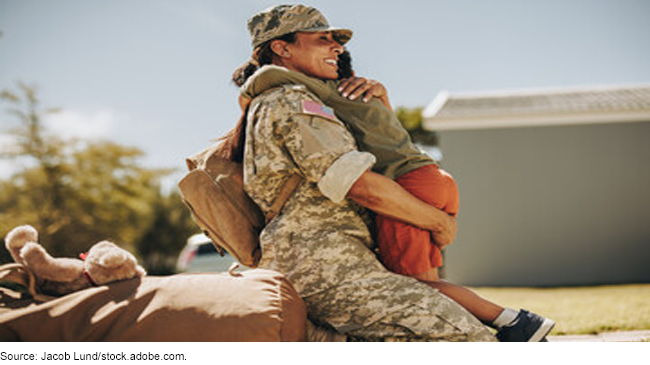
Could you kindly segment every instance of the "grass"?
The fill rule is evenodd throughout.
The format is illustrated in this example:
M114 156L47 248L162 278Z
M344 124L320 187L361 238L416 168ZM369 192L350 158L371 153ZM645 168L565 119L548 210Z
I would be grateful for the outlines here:
M513 308L525 308L553 319L558 323L551 333L553 335L574 334L593 334L611 331L638 330L650 330L650 284L635 284L629 285L565 288L498 288L478 287L472 289L482 296L501 305Z

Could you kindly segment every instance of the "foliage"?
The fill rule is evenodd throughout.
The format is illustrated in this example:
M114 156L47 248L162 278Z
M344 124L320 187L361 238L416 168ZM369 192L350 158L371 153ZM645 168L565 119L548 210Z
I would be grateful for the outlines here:
M177 241L181 247L187 237L186 230L187 223L178 215L186 214L185 221L190 219L186 209L179 207L180 199L176 196L163 196L160 192L160 181L170 170L144 168L140 162L145 154L137 148L124 146L108 141L87 141L76 139L65 140L49 132L44 126L43 117L58 110L41 108L35 87L19 83L18 92L3 90L0 96L12 106L7 112L19 120L18 127L6 132L13 137L14 144L3 148L0 157L14 160L22 168L7 180L0 180L0 233L4 234L17 225L30 224L37 228L40 235L39 240L53 256L76 256L98 241L108 239L132 251L145 239L150 243L157 240L166 243L145 250L139 254L165 256L176 255L179 249L170 242ZM161 229L161 215L170 225L177 224L181 226ZM172 205L170 201L175 198L179 203ZM174 208L176 212L160 211ZM143 257L145 263L151 260L147 257Z
M178 192L174 191L165 196L161 195L155 201L153 206L154 216L152 223L142 237L136 244L137 249L143 257L143 264L150 273L165 274L171 274L175 272L176 260L188 237L197 232L197 225L192 221L187 209L184 205Z
M438 146L438 138L436 133L431 131L425 130L422 126L423 119L422 115L423 107L411 108L400 106L395 109L395 113L397 117L408 132L415 143L426 146Z

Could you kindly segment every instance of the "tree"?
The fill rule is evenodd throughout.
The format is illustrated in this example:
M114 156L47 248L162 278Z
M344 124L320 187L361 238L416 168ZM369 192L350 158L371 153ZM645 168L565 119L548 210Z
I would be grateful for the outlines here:
M431 131L425 130L422 126L423 119L422 115L423 107L409 108L400 106L396 108L395 113L397 117L408 132L415 143L426 146L438 146L438 137L436 133Z
M144 168L140 162L144 154L141 150L107 141L64 140L47 131L43 123L43 117L58 110L41 108L35 87L20 83L18 92L3 90L0 97L12 105L8 112L19 120L18 126L7 133L14 138L15 143L1 152L0 157L13 159L21 163L22 168L9 179L0 181L0 232L7 232L17 225L30 224L36 227L40 234L40 242L55 256L76 256L98 241L109 239L131 251L149 230L155 219L157 202L161 197L159 180L172 170ZM184 243L185 236L178 240Z
M64 152L66 144L55 136L48 135L44 129L42 121L43 116L58 111L54 109L41 110L34 87L19 82L19 88L22 93L22 97L13 92L5 90L0 93L1 98L10 102L14 106L7 111L18 118L20 122L19 126L8 133L15 138L15 143L0 154L2 158L20 159L30 166L9 181L4 182L2 198L0 202L0 224L5 232L7 225L19 219L30 222L40 228L43 233L48 234L56 233L67 220L62 216L65 211L65 207L63 203L64 188L61 184L65 174L66 164Z
M136 247L142 256L144 261L143 264L147 269L149 273L164 274L171 274L175 272L175 267L177 258L184 245L187 238L198 231L197 226L192 220L188 210L184 205L178 192L174 191L167 195L161 195L156 199L153 207L154 211L154 217L152 223L141 239L136 243Z

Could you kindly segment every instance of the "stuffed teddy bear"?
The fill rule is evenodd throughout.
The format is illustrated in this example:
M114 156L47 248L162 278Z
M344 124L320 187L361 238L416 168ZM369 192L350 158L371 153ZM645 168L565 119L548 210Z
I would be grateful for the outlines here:
M5 238L6 247L15 261L25 267L34 274L41 292L48 295L59 296L90 287L146 275L145 270L137 264L137 261L133 255L111 242L103 241L93 245L85 256L84 260L69 258L52 258L38 242L38 233L36 229L28 225L15 227Z

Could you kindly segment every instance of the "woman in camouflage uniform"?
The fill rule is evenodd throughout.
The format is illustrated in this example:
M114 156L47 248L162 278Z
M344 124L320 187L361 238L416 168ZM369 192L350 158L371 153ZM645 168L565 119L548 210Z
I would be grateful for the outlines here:
M247 126L239 126L224 145L234 153L230 157L243 160L246 191L266 214L282 187L293 174L300 174L303 180L278 216L267 225L261 234L262 258L260 266L281 272L289 278L306 302L310 318L319 325L333 328L353 339L373 340L470 341L493 341L494 337L490 331L459 305L432 288L412 278L388 272L377 260L364 212L355 202L385 215L389 215L434 232L437 239L452 241L455 235L455 222L444 213L416 199L390 179L369 171L375 160L372 154L358 151L354 139L347 129L317 97L300 85L286 85L261 94L249 106ZM248 22L256 58L235 73L234 80L240 84L261 64L291 62L294 68L310 76L325 79L338 78L336 60L352 33L348 30L332 28L316 9L300 5L278 6L256 15Z

